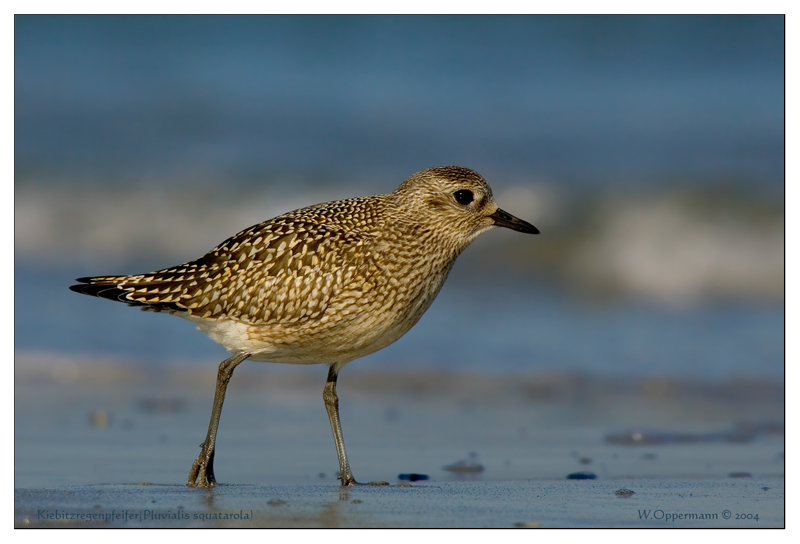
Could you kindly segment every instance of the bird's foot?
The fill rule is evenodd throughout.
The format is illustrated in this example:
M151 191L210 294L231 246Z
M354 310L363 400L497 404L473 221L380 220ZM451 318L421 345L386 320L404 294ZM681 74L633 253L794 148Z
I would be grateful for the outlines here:
M375 481L364 483L357 482L351 475L349 478L340 478L342 481L342 487L359 486L387 486L390 484L386 481Z
M188 487L209 488L217 486L213 470L213 451L209 454L202 450L201 453L192 465L189 475L187 485Z

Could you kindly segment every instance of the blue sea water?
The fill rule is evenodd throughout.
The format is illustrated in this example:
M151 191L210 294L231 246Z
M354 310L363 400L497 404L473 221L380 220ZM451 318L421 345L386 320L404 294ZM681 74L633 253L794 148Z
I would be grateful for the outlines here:
M400 181L417 170L440 164L460 164L477 169L490 179L512 179L520 187L540 179L573 192L613 190L621 185L663 189L678 184L736 183L751 193L767 191L782 198L784 178L784 17L776 16L634 17L477 16L331 17L101 17L15 16L15 187L39 190L87 180L107 188L198 179L240 192L268 180L367 185L371 178ZM697 376L714 380L744 375L783 380L784 305L710 305L680 309L621 300L602 306L587 305L558 290L528 283L488 281L477 286L458 276L458 267L428 315L401 341L359 363L392 370L401 365L486 372L521 372L538 369L626 376ZM60 265L42 255L15 263L15 349L104 355L163 363L196 359L220 361L226 353L182 320L75 295L67 290L74 277L108 271ZM67 196L59 205L69 214L72 204Z
M93 177L111 185L141 178L206 177L255 183L266 173L326 180L349 179L360 181L379 173L400 179L417 170L440 164L462 164L493 175L545 178L569 185L603 187L616 184L728 181L782 190L784 153L784 18L780 16L601 16L433 16L85 17L15 16L15 166L19 179L69 179Z
M406 336L383 350L350 364L381 371L422 370L430 371L517 374L544 372L638 379L652 377L715 381L742 378L757 378L780 383L784 375L784 305L725 304L680 309L621 301L599 305L582 302L554 289L496 278L477 281L456 270L426 315ZM78 295L66 289L72 282L69 269L54 273L17 269L15 287L17 306L15 310L15 347L19 350L48 351L69 356L111 357L120 360L170 365L192 363L212 365L227 357L225 350L206 338L192 323L170 315L145 312L117 303Z

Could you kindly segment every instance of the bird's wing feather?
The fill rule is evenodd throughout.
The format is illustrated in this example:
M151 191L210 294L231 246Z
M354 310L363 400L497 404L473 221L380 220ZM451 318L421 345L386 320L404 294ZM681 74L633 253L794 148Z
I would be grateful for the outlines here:
M253 324L299 325L309 320L318 319L368 255L364 248L365 235L340 225L319 223L313 217L306 221L293 217L282 216L251 227L230 238L199 259L179 266L139 275L80 278L82 284L70 287L75 291L123 302L155 311L183 312L203 318L229 318Z

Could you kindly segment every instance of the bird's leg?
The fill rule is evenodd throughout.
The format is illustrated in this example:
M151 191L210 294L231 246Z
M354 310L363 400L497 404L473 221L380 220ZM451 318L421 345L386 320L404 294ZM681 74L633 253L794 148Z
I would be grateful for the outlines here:
M336 393L336 384L338 376L338 371L334 365L330 365L327 380L323 392L323 397L330 423L333 433L338 457L340 470L339 477L342 486L350 486L361 485L354 478L347 459L339 417L338 402L338 397ZM366 485L388 485L388 482L371 482Z
M341 485L346 486L357 485L350 468L347 459L340 422L339 418L338 401L338 397L336 393L336 384L338 376L338 372L333 364L329 368L327 380L323 390L323 398L335 441L339 463Z
M211 417L206 438L202 444L200 454L193 464L189 474L187 486L192 487L211 487L217 485L214 475L213 468L214 453L216 436L227 386L234 370L237 365L249 357L249 353L239 353L225 360L219 366Z

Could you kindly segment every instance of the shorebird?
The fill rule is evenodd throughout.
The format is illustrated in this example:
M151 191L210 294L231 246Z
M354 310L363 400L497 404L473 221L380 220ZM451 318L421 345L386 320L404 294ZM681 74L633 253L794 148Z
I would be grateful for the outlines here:
M347 459L339 417L336 385L339 372L348 362L379 350L398 340L418 321L437 295L457 257L480 234L497 226L537 235L536 227L501 210L493 200L491 188L481 175L467 168L444 165L414 173L391 193L329 202L296 210L245 229L194 261L145 274L78 278L70 290L185 318L233 355L219 365L210 423L199 455L191 467L187 486L206 487L217 485L213 469L216 436L226 389L236 366L245 360L295 364L328 364L329 368L323 398L334 437L342 486L357 485Z

